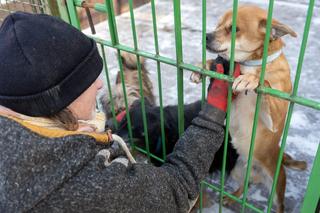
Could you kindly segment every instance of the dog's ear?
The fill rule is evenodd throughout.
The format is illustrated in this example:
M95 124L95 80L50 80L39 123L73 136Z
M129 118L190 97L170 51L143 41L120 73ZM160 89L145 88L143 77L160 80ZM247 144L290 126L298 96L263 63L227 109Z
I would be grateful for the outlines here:
M288 34L292 36L293 37L297 37L297 35L290 27L286 25L281 23L278 21L274 19L272 21L272 26L270 38L273 40L275 40L283 36ZM262 19L259 24L259 28L265 33L266 32L266 28L267 20L266 19Z
M134 54L126 52L122 51L124 52L121 52L121 57L123 66L128 69L133 70L134 70L138 69L138 65L137 62L138 64L137 56ZM144 65L145 61L145 58L140 56L139 59L141 65Z

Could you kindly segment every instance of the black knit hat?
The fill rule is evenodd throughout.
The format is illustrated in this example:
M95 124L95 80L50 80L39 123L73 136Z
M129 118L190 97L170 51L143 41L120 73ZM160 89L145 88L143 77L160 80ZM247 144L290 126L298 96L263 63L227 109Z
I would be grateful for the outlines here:
M102 60L98 52L95 42L73 27L59 19L48 15L36 15L20 12L9 15L5 20L0 28L0 104L13 110L20 113L31 116L47 116L52 115L60 111L66 107L84 92L97 78L102 70Z

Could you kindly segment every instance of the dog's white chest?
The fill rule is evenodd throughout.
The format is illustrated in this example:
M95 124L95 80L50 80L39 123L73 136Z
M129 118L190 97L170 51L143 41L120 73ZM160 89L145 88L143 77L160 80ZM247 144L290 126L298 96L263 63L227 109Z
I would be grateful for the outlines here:
M230 118L231 118L230 127L230 133L232 138L232 142L235 148L242 154L246 156L250 145L251 134L252 134L253 121L255 110L257 94L254 92L250 92L248 91L246 95L245 92L239 93L235 100L232 102Z
M241 74L257 74L257 71L258 67L256 66L250 66L240 65Z

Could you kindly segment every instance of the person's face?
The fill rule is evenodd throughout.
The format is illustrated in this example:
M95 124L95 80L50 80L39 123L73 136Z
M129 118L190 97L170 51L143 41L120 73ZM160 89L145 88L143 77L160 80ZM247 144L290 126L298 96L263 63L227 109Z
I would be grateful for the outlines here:
M75 100L71 103L68 107L77 117L80 120L88 120L93 119L94 115L95 115L96 103L96 99L98 92L98 90L102 88L103 84L102 80L100 78L96 78L98 79L85 91Z

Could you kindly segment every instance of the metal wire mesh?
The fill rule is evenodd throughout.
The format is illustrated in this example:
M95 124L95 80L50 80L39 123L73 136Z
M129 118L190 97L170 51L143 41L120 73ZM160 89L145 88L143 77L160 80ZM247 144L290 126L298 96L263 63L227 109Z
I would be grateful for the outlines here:
M21 11L33 13L37 14L38 13L43 13L50 14L50 11L47 0L0 0L0 24L2 23L6 16L13 12L17 11Z

